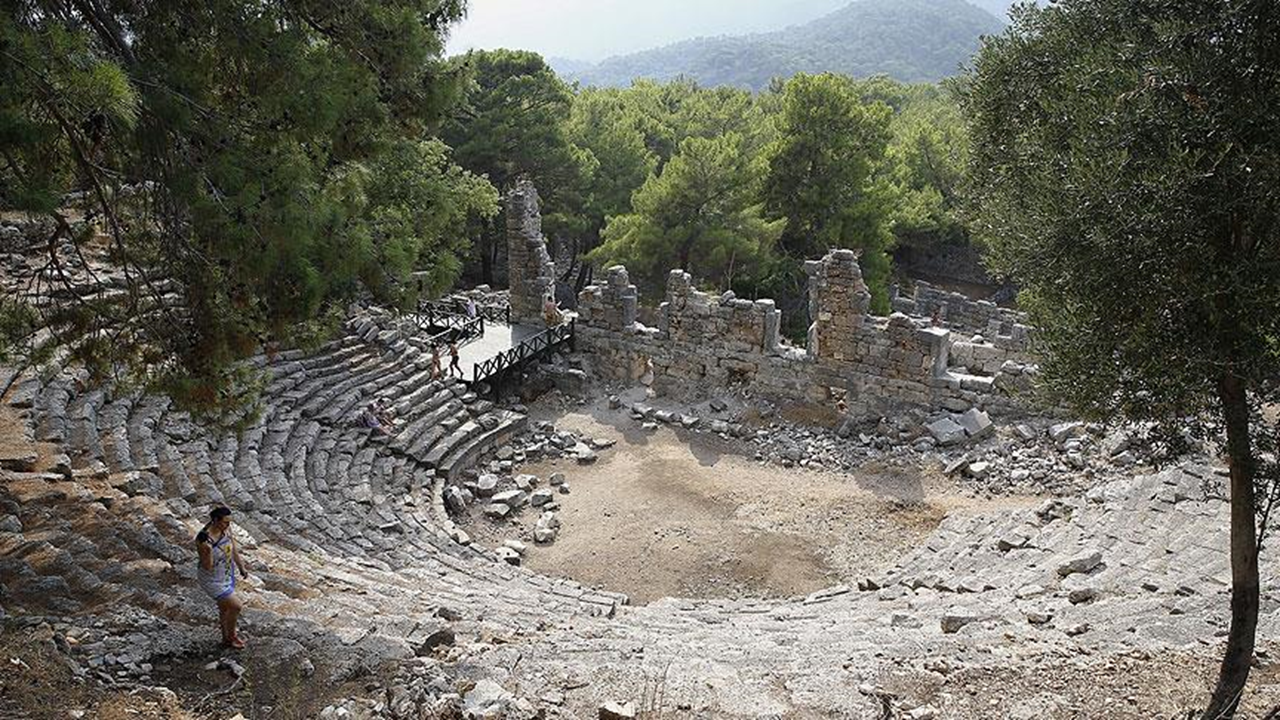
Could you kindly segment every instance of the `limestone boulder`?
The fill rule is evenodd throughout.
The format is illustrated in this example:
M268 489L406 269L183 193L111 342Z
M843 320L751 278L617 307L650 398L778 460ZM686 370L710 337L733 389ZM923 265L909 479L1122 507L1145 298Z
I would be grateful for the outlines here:
M0 532L16 534L23 532L23 526L19 518L13 515L5 515L0 520Z
M495 504L503 504L513 509L523 506L528 500L528 495L522 491L518 490L510 490L495 494L492 499Z
M1086 573L1090 572L1101 565L1103 561L1103 555L1101 551L1095 550L1085 552L1075 556L1059 566L1056 572L1063 577L1079 573Z
M458 487L451 486L446 489L444 493L444 500L447 508L452 514L459 515L465 511L467 504L462 491Z
M634 720L638 717L633 703L607 702L599 707L598 716L598 720Z
M497 474L487 473L480 476L476 483L476 495L480 497L492 497L496 492L501 479Z
M1071 439L1082 437L1086 434L1087 429L1084 423L1078 422L1067 422L1053 425L1049 428L1048 433L1051 439L1056 443L1062 444Z
M975 408L971 408L960 416L958 422L964 429L969 438L976 440L981 440L994 434L995 426L986 412Z
M948 446L960 444L968 437L964 427L950 418L942 418L926 425L926 429L939 445Z
M487 679L478 681L463 697L463 712L468 717L480 717L493 718L502 717L514 697L497 683Z
M975 613L966 609L958 608L952 608L943 615L941 619L941 629L944 634L954 634L967 625L980 621L982 618Z

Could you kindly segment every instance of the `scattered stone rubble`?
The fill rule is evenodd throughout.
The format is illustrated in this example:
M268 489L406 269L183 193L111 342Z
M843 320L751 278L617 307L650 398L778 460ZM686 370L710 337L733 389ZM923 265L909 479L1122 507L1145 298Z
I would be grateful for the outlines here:
M1154 459L1143 428L1108 428L1102 425L1031 418L1001 424L976 407L961 413L929 413L913 408L894 418L843 419L834 429L798 425L782 419L777 405L763 399L725 394L690 406L656 397L636 402L624 402L625 387L610 391L609 407L650 431L664 425L686 432L714 434L724 441L742 443L742 454L762 462L783 466L854 472L871 460L920 467L937 466L988 494L1064 494L1081 492L1101 483L1151 468Z
M436 659L419 657L402 664L393 678L378 685L373 693L342 699L327 706L317 714L321 720L416 720L420 718L453 717L475 720L500 718L504 720L530 720L546 716L536 700L518 696L493 679L485 678L474 680L459 677L457 671Z
M3 623L11 631L33 628L43 632L63 657L74 678L82 680L92 679L111 686L137 687L150 685L156 665L197 652L202 644L183 630L129 607L122 607L91 617L63 616L25 616L4 619Z
M540 545L555 542L561 526L558 514L561 500L572 492L563 472L554 472L544 479L532 474L519 472L520 465L540 460L562 458L584 465L597 462L598 453L614 446L612 439L592 438L573 431L559 431L549 422L536 422L531 429L498 448L474 468L464 472L458 482L444 488L445 505L455 518L463 518L476 511L490 521L502 523L515 519L524 512L538 513L537 520L526 538ZM504 561L513 565L520 565L527 545L517 539L511 539L493 551Z

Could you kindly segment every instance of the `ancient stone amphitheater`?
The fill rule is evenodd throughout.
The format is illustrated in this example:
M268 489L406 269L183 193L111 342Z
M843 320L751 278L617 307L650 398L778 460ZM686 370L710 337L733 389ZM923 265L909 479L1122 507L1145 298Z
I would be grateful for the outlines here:
M327 716L412 717L629 717L629 709L647 717L1154 717L1197 697L1227 626L1226 504L1215 492L1221 471L1206 459L1097 486L1082 496L1047 499L1038 508L947 519L922 547L904 548L902 562L878 575L787 600L666 599L635 607L623 596L509 565L491 550L466 543L446 511L442 493L483 455L525 429L526 415L483 399L458 381L432 381L428 364L406 341L359 316L318 352L288 351L251 360L267 377L262 416L237 434L204 428L160 396L86 386L73 370L48 378L21 376L5 396L0 483L0 593L6 629L46 627L81 679L106 686L191 688L193 677L218 662L214 607L194 589L195 555L191 540L212 503L232 506L256 581L245 617L250 648L235 659L246 678L293 676L311 697L298 705ZM349 422L368 398L385 398L402 420L388 439ZM1270 652L1280 626L1276 563L1266 559L1261 639ZM1276 702L1275 670L1261 660L1259 696ZM1171 696L1156 671L1191 684Z

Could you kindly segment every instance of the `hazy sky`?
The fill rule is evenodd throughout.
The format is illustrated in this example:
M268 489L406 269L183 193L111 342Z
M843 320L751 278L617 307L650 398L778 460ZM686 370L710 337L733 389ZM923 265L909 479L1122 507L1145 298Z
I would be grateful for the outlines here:
M641 50L697 36L731 34L773 30L810 20L848 4L851 0L470 0L468 17L453 30L449 45L450 54L474 48L487 49L501 47L531 49L545 56L597 61L607 56Z

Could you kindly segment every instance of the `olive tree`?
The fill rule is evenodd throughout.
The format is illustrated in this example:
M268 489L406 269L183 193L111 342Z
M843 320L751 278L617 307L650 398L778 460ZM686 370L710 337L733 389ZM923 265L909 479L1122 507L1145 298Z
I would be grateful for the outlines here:
M1230 717L1240 703L1253 655L1259 608L1259 552L1267 515L1275 502L1277 379L1280 375L1280 56L1280 9L1263 0L1062 0L1048 7L1021 6L1004 33L983 43L962 92L973 143L971 178L976 230L990 243L992 266L1022 283L1026 304L1038 326L1047 389L1094 417L1125 417L1153 422L1169 442L1195 438L1218 442L1229 464L1231 592L1231 622L1219 678L1203 718Z

